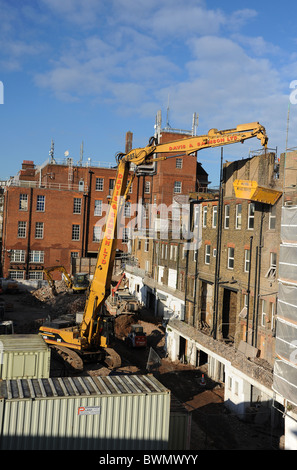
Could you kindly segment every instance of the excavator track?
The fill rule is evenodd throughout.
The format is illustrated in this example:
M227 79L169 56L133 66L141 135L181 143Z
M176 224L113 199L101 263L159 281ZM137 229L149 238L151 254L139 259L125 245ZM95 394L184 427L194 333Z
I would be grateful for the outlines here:
M115 369L121 366L121 358L120 356L114 349L110 348L106 348L106 356L104 361L109 368L111 369Z
M82 358L74 351L68 348L56 345L51 345L51 347L57 355L73 369L77 370L78 371L82 371L84 366L83 363Z

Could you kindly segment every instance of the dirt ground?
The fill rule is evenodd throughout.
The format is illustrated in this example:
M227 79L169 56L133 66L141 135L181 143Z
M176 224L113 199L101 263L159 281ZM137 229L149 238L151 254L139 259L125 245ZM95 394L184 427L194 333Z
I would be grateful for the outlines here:
M269 426L244 422L229 412L224 405L224 384L213 382L207 375L207 366L197 368L190 365L171 361L166 357L165 344L165 330L161 323L148 310L143 310L137 318L129 317L121 318L116 328L117 336L115 348L122 358L122 365L115 373L129 373L142 374L153 373L160 382L164 384L191 415L191 437L190 450L278 450L282 448L281 439L270 431ZM38 331L39 326L49 315L53 318L66 313L72 313L83 310L85 299L84 295L68 294L62 286L60 290L57 285L58 296L53 296L49 288L45 287L29 293L25 292L14 294L2 294L0 300L6 303L5 319L14 321L15 333L31 334ZM127 347L123 340L132 322L142 323L148 342L147 348L135 350ZM82 375L107 375L113 372L103 365L94 364L85 367ZM51 376L63 376L75 373L64 368L63 364L53 359L51 365ZM151 362L150 354L155 355L156 361L153 369L146 366Z

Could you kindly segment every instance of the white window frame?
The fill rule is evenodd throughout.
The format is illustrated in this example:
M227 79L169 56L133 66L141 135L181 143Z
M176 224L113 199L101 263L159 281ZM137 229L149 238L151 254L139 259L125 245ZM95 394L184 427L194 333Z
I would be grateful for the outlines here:
M170 260L172 260L176 261L177 257L177 245L172 245L174 244L170 245Z
M144 192L145 194L149 194L150 193L150 189L151 185L150 181L145 181Z
M244 252L245 252L244 265L244 272L247 273L249 272L250 268L250 249L245 249Z
M205 244L205 264L209 265L210 263L210 257L211 249L211 245L207 244Z
M10 256L10 260L11 262L15 262L24 263L25 261L25 257L26 251L24 250L11 250Z
M125 227L123 228L122 237L122 243L125 244L129 242L130 236L130 229L129 227Z
M149 240L147 237L145 240L144 248L144 252L148 252L149 250Z
M207 212L208 208L209 207L205 206L203 208L203 228L206 228L207 226Z
M174 193L177 194L181 194L182 192L182 182L180 181L175 181L174 184Z
M130 218L131 216L131 203L128 201L125 202L124 211L124 217Z
M104 189L104 178L100 177L96 177L96 181L95 190L98 191L103 191Z
M276 206L274 205L272 206L271 207L269 213L269 230L275 230L276 226Z
M40 250L31 250L29 254L29 263L44 263L44 251Z
M73 214L81 214L82 199L80 198L74 197L73 202Z
M28 194L22 193L19 196L19 210L22 211L27 211L28 209Z
M26 272L22 271L16 270L11 270L10 269L9 274L10 279L17 280L24 280L24 273Z
M177 156L176 161L176 168L178 169L182 169L183 165L183 160L182 158L178 158Z
M80 239L80 225L78 224L72 224L72 241L79 241Z
M102 226L98 225L95 225L93 228L93 242L97 242L96 243L101 241L102 230Z
M26 238L27 230L27 222L25 221L19 221L18 224L18 230L17 237L20 238Z
M96 199L94 205L94 216L102 216L102 211L103 201L100 199Z
M216 228L217 226L217 220L218 210L218 206L216 205L214 205L212 209L212 228Z
M242 225L242 204L238 203L237 205L236 203L236 229L239 230L241 229ZM240 212L239 210L240 207Z
M37 271L31 270L28 274L28 278L31 280L43 280L43 271L41 270L35 270Z
M42 222L36 222L35 225L35 239L43 239L44 237L44 223Z
M255 219L255 204L256 203L252 202L248 204L248 230L252 230L254 229Z
M228 269L233 270L234 268L235 252L235 248L233 247L228 247L228 256L227 265ZM233 249L233 253L232 251Z
M37 195L36 207L36 211L40 212L44 212L45 210L45 196L43 195Z
M230 204L226 204L224 208L224 227L225 229L229 229L230 223Z

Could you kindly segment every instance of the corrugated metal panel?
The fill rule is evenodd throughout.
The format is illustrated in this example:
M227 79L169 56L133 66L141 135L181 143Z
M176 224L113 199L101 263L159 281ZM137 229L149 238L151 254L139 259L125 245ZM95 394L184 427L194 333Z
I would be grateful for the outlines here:
M0 393L3 398L3 416L1 426L1 449L27 450L60 449L129 450L134 449L163 450L168 448L170 409L170 392L152 376L125 376L87 377L6 380L0 383Z
M0 379L6 379L29 378L48 378L50 374L50 350L48 346L40 335L20 335L0 335Z
M191 428L191 414L175 397L171 395L170 420L169 439L168 450L190 450Z

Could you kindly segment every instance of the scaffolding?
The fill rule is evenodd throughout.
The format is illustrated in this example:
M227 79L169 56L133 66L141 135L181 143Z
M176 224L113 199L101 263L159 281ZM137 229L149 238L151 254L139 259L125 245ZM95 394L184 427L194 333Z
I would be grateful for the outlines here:
M279 260L279 281L277 311L276 336L275 348L276 356L274 368L273 390L291 403L297 406L297 229L297 206L282 206L281 233L281 240Z

